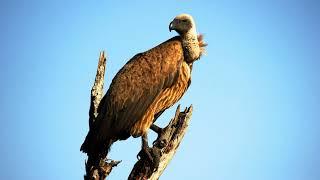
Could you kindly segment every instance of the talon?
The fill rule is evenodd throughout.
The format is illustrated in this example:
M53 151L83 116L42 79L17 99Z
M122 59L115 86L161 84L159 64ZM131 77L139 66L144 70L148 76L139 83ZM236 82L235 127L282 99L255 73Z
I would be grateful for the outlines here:
M153 157L153 165L152 163L153 168L153 172L157 171L160 163L160 158L162 153L161 150L162 149L156 148L151 149L154 151L152 151Z
M143 159L144 158L148 160L150 164L150 168L154 171L157 171L160 161L161 153L161 149L160 149L156 147L150 148L148 145L147 139L147 135L146 134L142 136L142 147L140 151L137 156L137 158Z
M143 147L143 150L146 154L148 158L150 161L151 162L153 162L153 158L151 154L150 153L149 149L151 149L149 147L145 147L144 149Z
M167 140L165 139L157 139L153 142L153 146L155 146L161 149L167 146Z
M139 160L145 157L146 158L147 158L152 164L154 160L152 159L154 159L151 153L149 152L153 150L152 149L148 147L143 147L137 155L137 159Z

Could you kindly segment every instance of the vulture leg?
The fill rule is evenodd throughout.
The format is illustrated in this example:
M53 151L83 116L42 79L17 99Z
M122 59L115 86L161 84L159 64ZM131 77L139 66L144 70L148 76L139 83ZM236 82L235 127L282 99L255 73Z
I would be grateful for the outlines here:
M148 139L147 134L145 134L141 136L142 144L141 150L137 155L137 159L139 159L144 157L146 156L152 163L153 159L151 153L150 154L151 149L148 144Z
M152 130L158 134L158 135L162 133L163 129L164 128L161 128L158 126L154 124L152 124L150 128Z
M155 114L153 122L153 124L151 125L150 129L157 133L158 135L159 137L162 132L163 131L162 128L161 128L158 126L154 124L154 123L160 116L165 110L160 111L159 113Z
M147 133L143 135L142 136L142 152L143 150L145 154L146 153L147 156L150 161L154 161L153 160L152 156L150 152L150 148L148 144L148 138Z
M150 163L150 167L153 168L154 171L156 171L159 165L160 161L160 155L161 151L155 150L154 148L150 148L148 145L148 141L147 134L145 134L141 136L142 142L142 148L140 152L138 153L137 157L138 159L143 158L144 158L148 159Z
M161 128L153 123L150 127L150 129L157 133L158 135L157 139L153 142L153 145L158 147L161 148L165 147L167 144L167 140L163 138L160 138L164 136L162 135L164 131L163 132L163 128ZM165 110L161 111L154 116L154 118L153 122L155 122L157 119Z

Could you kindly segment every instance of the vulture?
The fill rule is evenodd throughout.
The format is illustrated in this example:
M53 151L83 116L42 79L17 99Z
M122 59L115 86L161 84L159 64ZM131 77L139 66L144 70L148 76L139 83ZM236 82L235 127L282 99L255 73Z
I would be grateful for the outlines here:
M109 88L100 103L98 111L100 113L90 129L80 150L88 155L88 161L106 157L111 145L118 140L125 140L131 136L136 137L142 137L142 150L148 147L147 138L148 130L152 127L155 120L167 109L172 106L181 98L188 88L191 82L191 72L193 63L200 58L204 51L205 44L203 40L203 36L197 34L195 23L191 15L186 14L182 14L175 17L169 25L169 30L175 30L179 35L172 38L147 51L137 54L128 61L119 71L113 79Z

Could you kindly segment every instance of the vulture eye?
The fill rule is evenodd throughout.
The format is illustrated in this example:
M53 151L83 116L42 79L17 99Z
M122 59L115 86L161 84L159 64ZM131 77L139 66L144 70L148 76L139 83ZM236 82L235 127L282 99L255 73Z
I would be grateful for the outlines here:
M183 19L182 22L187 22L187 20L185 19Z

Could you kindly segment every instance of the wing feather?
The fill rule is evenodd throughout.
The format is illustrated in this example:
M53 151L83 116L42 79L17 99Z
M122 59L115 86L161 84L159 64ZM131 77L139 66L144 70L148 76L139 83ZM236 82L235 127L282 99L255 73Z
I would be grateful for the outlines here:
M183 52L181 42L179 37L175 37L146 52L135 55L116 75L111 84L105 98L103 103L105 104L100 107L107 108L101 111L104 112L103 116L100 120L98 134L104 138L116 136L124 132L129 133L131 128L134 124L136 122L141 119L147 110L161 92L165 89L172 86L176 82L183 59Z

